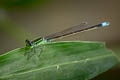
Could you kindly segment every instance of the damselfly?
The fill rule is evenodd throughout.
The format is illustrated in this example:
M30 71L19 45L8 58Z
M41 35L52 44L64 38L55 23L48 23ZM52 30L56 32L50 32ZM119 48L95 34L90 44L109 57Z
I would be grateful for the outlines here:
M55 33L44 37L41 37L32 41L28 40L28 39L24 42L26 42L26 49L32 49L32 51L34 51L32 55L34 55L36 52L35 48L38 46L40 46L40 45L45 43L50 42L50 41L60 37L66 36L71 34L83 31L95 28L104 27L109 26L110 23L108 22L103 22L101 23L96 25L90 26L87 25L87 23L82 23L79 25L66 29L60 32Z

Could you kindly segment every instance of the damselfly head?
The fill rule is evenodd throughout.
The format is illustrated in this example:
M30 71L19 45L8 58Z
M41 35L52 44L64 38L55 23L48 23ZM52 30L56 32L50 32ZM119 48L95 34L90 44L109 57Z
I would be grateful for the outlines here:
M32 46L32 44L30 40L26 39L25 42L26 42L26 46Z

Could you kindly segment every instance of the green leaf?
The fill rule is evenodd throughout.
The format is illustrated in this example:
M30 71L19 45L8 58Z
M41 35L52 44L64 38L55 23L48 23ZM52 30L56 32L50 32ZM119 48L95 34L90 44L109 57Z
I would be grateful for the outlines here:
M32 54L32 56L29 60L27 59L28 55L24 56L25 50L25 48L19 48L4 54L0 56L0 80L86 80L91 79L104 72L116 65L119 62L117 57L109 50L106 49L104 45L104 43L94 42L82 42L78 41L74 42L70 41L72 42L52 42L45 44L38 46L40 47L35 48L36 52L28 50L30 52L27 54ZM41 50L41 56L38 60L37 59L35 56L40 53ZM38 62L33 62L36 61Z

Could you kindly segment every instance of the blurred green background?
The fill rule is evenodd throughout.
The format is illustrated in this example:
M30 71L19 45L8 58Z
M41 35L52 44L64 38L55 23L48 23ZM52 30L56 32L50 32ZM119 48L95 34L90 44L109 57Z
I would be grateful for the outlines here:
M118 57L120 57L120 28L119 24L120 18L120 0L0 0L0 48L0 52L1 54L9 51L13 49L25 46L25 44L24 40L27 39L33 40L32 39L42 36L45 36L65 29L81 23L82 22L88 22L89 25L92 25L100 23L104 21L108 21L112 24L107 28L102 28L95 30L86 31L69 37L64 37L66 38L55 40L58 41L64 41L62 40L70 41L75 40L88 41L99 41L106 42L106 44L107 48L111 49L115 52ZM120 79L120 67L118 64L118 66L103 74L99 76L92 80L118 80Z

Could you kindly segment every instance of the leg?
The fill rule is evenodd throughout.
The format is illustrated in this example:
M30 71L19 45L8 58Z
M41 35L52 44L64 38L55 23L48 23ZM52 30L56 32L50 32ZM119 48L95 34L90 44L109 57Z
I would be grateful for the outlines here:
M43 50L44 46L40 46L40 51L38 55L39 59L40 57L43 52Z
M30 54L33 53L33 48L29 51L31 52L27 52L29 53L27 56L27 60L29 60L32 56L34 54Z
M40 48L40 52L38 56L39 58L41 54L42 54L43 50L43 49L44 48Z
M33 48L31 50L31 54L29 54L29 58L30 58L34 55L36 55L36 47L34 45Z

